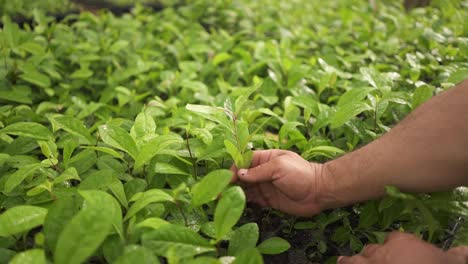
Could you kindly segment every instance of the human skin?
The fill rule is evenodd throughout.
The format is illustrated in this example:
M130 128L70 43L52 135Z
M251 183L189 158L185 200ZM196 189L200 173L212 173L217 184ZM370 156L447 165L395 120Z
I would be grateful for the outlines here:
M341 207L355 203L385 196L385 186L394 186L405 192L432 192L446 190L468 184L468 79L462 83L432 98L415 110L386 134L369 144L353 152L324 164L310 163L293 152L282 150L267 150L254 152L251 168L243 169L231 168L235 172L233 180L243 186L249 200L262 206L271 207L298 216L312 216L326 209Z

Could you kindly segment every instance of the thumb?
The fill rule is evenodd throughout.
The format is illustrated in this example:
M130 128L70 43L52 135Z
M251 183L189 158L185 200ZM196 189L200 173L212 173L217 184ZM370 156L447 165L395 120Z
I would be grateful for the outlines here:
M278 166L278 162L274 159L267 162L252 168L248 169L240 169L238 170L237 175L241 181L242 181L250 183L256 183L273 181L275 179L275 175L277 172Z

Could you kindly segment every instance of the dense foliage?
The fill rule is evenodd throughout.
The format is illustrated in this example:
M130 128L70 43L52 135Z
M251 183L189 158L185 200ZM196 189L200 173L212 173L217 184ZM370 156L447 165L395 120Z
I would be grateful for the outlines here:
M19 11L35 17L33 25L18 25L11 21L5 8L0 39L1 54L0 75L0 263L79 263L87 261L101 263L157 263L164 258L169 263L262 263L262 255L283 253L283 262L299 263L335 261L335 255L357 253L366 242L380 242L390 230L407 230L441 246L466 242L468 229L463 227L460 218L468 215L465 189L428 195L409 195L389 186L387 198L324 213L309 219L297 219L272 210L252 210L241 188L230 183L231 173L227 170L234 161L239 167L248 167L253 149L281 148L296 151L309 161L322 162L358 148L383 134L415 108L435 94L451 87L468 76L468 1L434 1L431 7L406 12L395 1L380 1L377 10L361 0L319 1L259 1L199 0L155 13L138 6L132 13L117 17L109 13L72 15L59 23L40 9Z

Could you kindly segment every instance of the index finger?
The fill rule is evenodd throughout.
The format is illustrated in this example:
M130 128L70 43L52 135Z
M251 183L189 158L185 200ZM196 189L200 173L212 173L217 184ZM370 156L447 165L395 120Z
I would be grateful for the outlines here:
M258 150L253 152L252 162L250 168L255 167L279 156L285 155L289 153L289 151L285 150L277 149L274 149L270 150ZM231 180L231 183L235 182L239 179L238 178L237 174L239 169L237 168L235 164L234 164L229 168L233 172L233 176Z

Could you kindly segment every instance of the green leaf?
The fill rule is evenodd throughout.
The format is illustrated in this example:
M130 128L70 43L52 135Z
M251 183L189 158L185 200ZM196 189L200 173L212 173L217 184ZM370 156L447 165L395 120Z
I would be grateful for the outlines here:
M215 258L202 256L203 257L198 257L194 259L188 260L185 262L183 263L186 264L216 264L231 263L227 261L224 262Z
M0 153L0 168L2 167L5 162L10 156L10 155L4 153Z
M31 88L27 86L19 85L15 85L17 86L13 86L11 90L0 90L0 99L26 104L30 104L32 103L31 94Z
M148 162L155 156L165 150L169 149L169 148L173 149L184 141L182 139L180 136L171 134L169 135L160 135L146 143L144 145L136 157L135 162L134 169L137 170L141 169L142 166Z
M160 218L156 218L152 217L153 218L148 218L142 221L135 226L139 228L146 227L154 229L157 229L161 227L166 225L170 225L170 223Z
M22 167L14 173L8 176L8 177L6 181L5 180L4 191L8 193L12 191L19 185L28 177L35 173L38 169L42 167L42 165L40 164L31 164L23 167Z
M235 225L242 215L243 211L245 207L246 199L245 194L239 186L230 187L230 188L223 192L221 198L218 203L215 210L214 218L216 234L216 238L220 239L226 234L231 231L232 227Z
M397 188L393 186L386 186L385 189L387 194L392 197L401 199L406 200L412 200L416 199L416 197L412 195L403 193Z
M75 79L86 79L90 78L93 74L94 73L90 70L86 68L81 68L81 69L74 71L70 76L70 78Z
M107 169L103 170L99 170L92 173L85 178L81 183L78 188L81 190L101 190L106 191L111 183L118 179L114 171Z
M368 104L361 102L362 103L348 104L347 104L341 107L338 107L336 112L333 117L331 121L331 128L335 128L339 127L343 125L359 114L365 111L371 110L372 109Z
M114 179L108 186L110 190L114 195L120 203L124 208L128 208L128 202L125 193L124 188L122 183L118 178L114 178Z
M209 242L193 231L185 227L174 225L168 225L144 234L142 236L142 244L153 251L157 256L167 256L169 250L172 249L177 252L179 257L188 257L216 250Z
M176 165L178 164L170 163L158 162L155 166L154 172L156 173L165 174L171 174L186 175L190 176L191 174L179 166Z
M215 170L203 177L201 181L194 185L192 189L192 206L199 206L203 204L207 203L215 199L226 187L230 182L233 176L232 172L228 170Z
M334 158L338 155L344 153L344 151L338 148L331 146L318 146L309 149L303 152L301 156L305 159L309 160L317 156L324 156L330 158Z
M221 112L224 112L224 109L219 107L215 107L203 105L186 104L186 109L193 112L211 115L214 115Z
M248 249L243 251L238 255L236 257L233 263L231 264L263 264L263 259L261 255L257 249L255 248L251 249Z
M103 125L99 127L99 134L103 141L107 144L113 147L121 150L129 154L132 158L136 158L138 154L138 149L135 142L128 132L121 128L117 126L109 125Z
M468 78L468 68L461 68L451 74L447 81L452 83L457 84Z
M19 233L23 233L43 224L45 218L47 213L47 209L41 207L26 205L21 205L8 209L7 211L0 215L0 236L7 236L14 235Z
M240 151L234 143L227 139L224 140L224 145L226 148L226 150L231 157L234 161L237 168L245 168L241 165L244 165L244 160L242 155Z
M213 136L208 129L204 128L195 128L190 130L190 133L194 135L198 138L202 140L205 144L211 144L211 143L213 140Z
M422 104L433 96L434 91L434 87L425 85L419 87L417 87L414 92L413 94L412 101L412 108L414 109L418 107L418 106Z
M32 138L40 140L53 140L53 136L51 132L44 126L40 124L31 122L19 122L10 125L0 130L0 133L4 133L12 135L21 136Z
M83 123L79 120L75 118L68 116L56 116L58 117L51 118L51 120L56 127L55 130L60 129L62 129L76 136L82 140L84 144L94 145L96 142L95 138L91 136L91 135L88 130Z
M155 134L156 126L156 124L152 116L146 111L139 113L136 118L133 126L130 131L130 134L134 140L138 142L138 140L143 138L148 135L152 135Z
M279 237L272 237L262 242L257 248L262 254L279 254L283 252L289 250L290 246L289 242Z
M30 83L38 86L44 88L48 88L51 86L51 82L50 78L46 75L41 73L36 70L33 70L31 69L21 75L20 78Z
M349 104L353 104L362 102L362 101L369 93L369 92L373 90L373 88L366 87L364 88L357 88L351 89L346 92L342 95L341 95L339 101L338 99L337 107L342 107Z
M136 194L138 198L132 197L131 201L136 201L129 209L126 215L125 216L124 221L128 220L129 219L141 210L148 205L152 203L167 202L172 202L174 201L172 197L170 195L163 191L158 189L153 189L145 192Z
M45 218L43 231L45 236L45 240L47 245L49 249L55 249L60 235L64 228L69 222L80 210L83 200L81 196L75 195L67 196L61 197L54 201L48 211L46 218Z
M71 168L67 168L61 175L54 179L53 183L56 184L61 183L65 181L72 180L76 180L81 181L81 179L78 174L78 173L74 167L69 167Z
M9 264L47 264L47 259L46 261L45 253L43 249L29 249L31 250L24 251L15 255L11 261L10 260Z
M54 253L54 257L55 263L62 264L76 264L84 262L102 243L111 230L114 219L117 213L114 206L108 206L114 203L114 198L105 192L92 190L78 191L85 200L82 210L71 219L60 235Z
M217 66L218 65L225 61L229 60L232 56L230 54L223 52L220 53L215 55L215 56L212 61L213 65Z
M144 247L136 245L128 245L130 246L126 246L123 253L114 263L117 264L157 264L161 263L159 261L150 250Z
M83 146L82 148L94 150L102 152L113 156L117 158L122 160L124 159L122 155L118 152L110 148L97 146Z
M257 223L247 223L235 230L229 241L228 254L232 256L237 255L244 250L249 249L255 248L259 238L259 229Z

